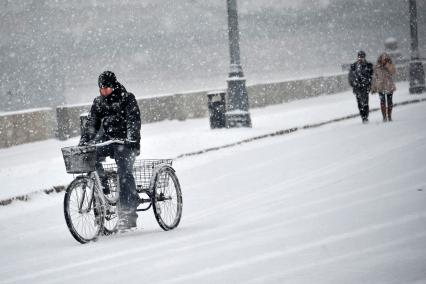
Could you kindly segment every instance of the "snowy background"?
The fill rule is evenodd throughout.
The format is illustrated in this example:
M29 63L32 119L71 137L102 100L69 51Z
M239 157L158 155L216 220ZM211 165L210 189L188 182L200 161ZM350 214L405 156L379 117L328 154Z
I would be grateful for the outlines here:
M84 0L73 1L57 0L24 0L20 1L0 0L0 111L32 107L55 106L62 103L68 104L90 102L97 93L96 77L105 69L112 69L128 89L138 97L156 94L224 88L229 70L229 56L227 26L226 0L141 0L112 1ZM358 49L365 49L369 60L374 62L383 49L385 38L393 37L398 40L401 51L405 56L409 55L410 38L408 4L407 0L302 0L298 1L282 0L238 0L241 37L242 65L249 84L273 80L284 80L298 76L317 75L341 70L341 64L352 62ZM418 31L421 50L426 50L426 1L418 1Z

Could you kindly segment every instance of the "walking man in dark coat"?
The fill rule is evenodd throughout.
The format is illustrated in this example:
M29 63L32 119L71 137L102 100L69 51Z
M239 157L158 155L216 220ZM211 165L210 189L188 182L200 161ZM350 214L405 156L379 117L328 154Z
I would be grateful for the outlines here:
M368 122L369 110L369 94L371 87L373 71L373 65L366 61L366 55L364 51L358 51L358 58L355 63L351 64L349 73L348 77L349 83L352 88L357 100L358 107L363 124Z
M127 92L123 85L118 82L114 73L110 71L105 71L99 75L98 84L101 95L94 99L90 112L81 137L79 145L85 145L95 139L102 141L106 141L116 139L125 141L125 145L119 144L113 144L102 146L97 148L97 163L96 167L102 182L104 188L104 192L108 190L104 171L101 162L107 156L113 157L116 161L119 181L118 224L118 231L124 231L136 226L137 215L136 210L139 203L139 199L136 189L135 180L133 174L133 165L136 157L140 152L140 130L141 126L140 111L135 96L131 93ZM103 133L100 137L98 133L101 128L102 125Z

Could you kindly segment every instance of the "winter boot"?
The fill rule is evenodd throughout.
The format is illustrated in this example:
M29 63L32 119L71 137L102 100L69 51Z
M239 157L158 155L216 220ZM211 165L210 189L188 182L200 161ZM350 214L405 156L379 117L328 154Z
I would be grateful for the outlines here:
M131 221L124 219L119 219L117 223L117 227L116 228L118 233L124 233L136 230L137 225L136 222L137 221Z
M394 106L389 106L387 109L387 111L388 121L392 121L392 107Z
M118 212L118 215L119 219L117 225L117 232L122 233L134 230L137 226L137 220L138 216L136 212L133 212L128 211L124 212Z
M380 105L383 118L383 122L386 122L388 120L387 116L387 112L385 104L382 104Z

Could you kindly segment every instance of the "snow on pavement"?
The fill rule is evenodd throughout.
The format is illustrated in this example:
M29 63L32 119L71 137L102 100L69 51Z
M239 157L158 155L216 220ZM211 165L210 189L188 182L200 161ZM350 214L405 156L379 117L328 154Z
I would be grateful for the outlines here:
M65 225L62 204L63 194L35 196L30 202L15 202L8 206L0 207L0 283L115 283L119 282L134 283L284 283L426 283L426 163L426 132L423 127L426 116L426 102L395 108L393 123L382 123L378 112L372 113L369 125L364 125L356 118L288 135L261 140L231 148L176 160L175 166L182 185L184 202L182 222L175 231L165 232L159 228L151 212L141 214L139 224L143 229L127 234L102 238L96 243L81 245L72 238ZM252 111L257 122L254 130L236 130L241 136L211 141L211 145L272 129L256 129L262 127L262 110L277 118L280 112L272 107ZM145 126L145 137L172 135L177 129L178 121ZM174 141L176 148L184 152L190 140L202 139L201 135ZM315 109L321 100L332 100L339 96L327 96L305 101ZM189 129L200 127L205 120L188 121ZM159 127L170 124L170 132L161 133ZM353 97L349 96L347 107L354 106ZM345 102L336 103L336 109L345 108ZM171 145L166 154L176 155ZM157 149L158 145L144 145L148 149ZM227 131L211 131L218 135Z

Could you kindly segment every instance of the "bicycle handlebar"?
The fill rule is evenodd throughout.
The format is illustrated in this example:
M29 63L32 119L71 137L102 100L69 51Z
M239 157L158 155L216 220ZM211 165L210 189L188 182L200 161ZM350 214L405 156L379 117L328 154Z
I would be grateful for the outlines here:
M132 143L136 143L136 141L130 140L124 140L112 139L114 140L109 140L107 141L94 144L88 144L88 146L97 146L95 147L106 146L112 144L119 144L123 145L127 142Z

